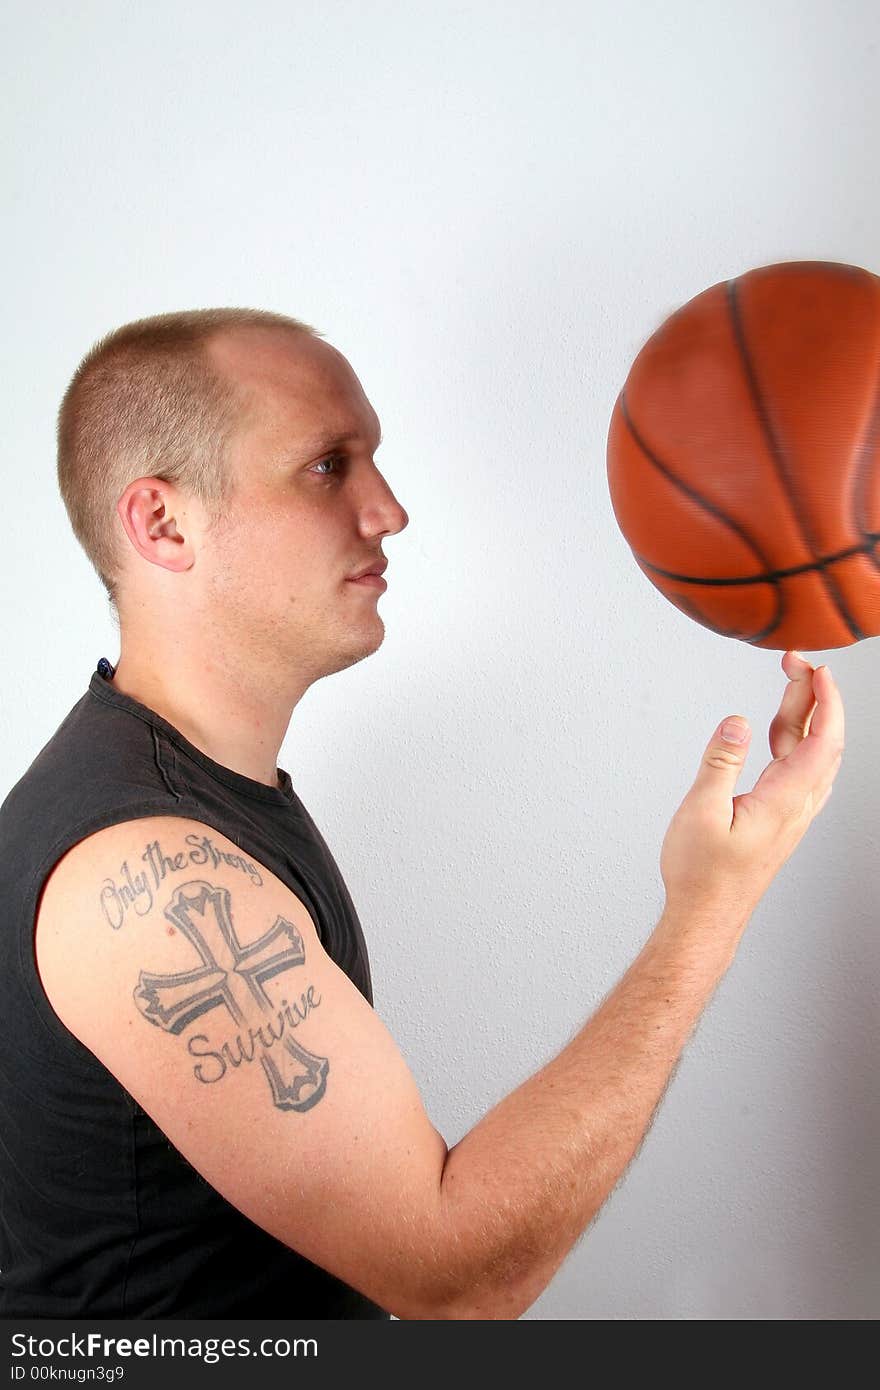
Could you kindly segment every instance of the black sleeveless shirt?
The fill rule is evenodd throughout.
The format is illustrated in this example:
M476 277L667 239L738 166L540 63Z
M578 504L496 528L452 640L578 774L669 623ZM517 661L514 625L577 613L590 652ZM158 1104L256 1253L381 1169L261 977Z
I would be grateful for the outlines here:
M287 772L278 768L279 787L270 787L214 762L161 716L112 686L113 668L103 657L83 694L0 807L0 1317L73 1318L387 1318L391 1315L251 1222L199 1175L106 1067L59 1020L41 987L34 956L34 917L43 884L57 861L82 837L112 824L160 813L197 819L231 839L288 885L309 910L324 948L372 1006L368 954L356 912L330 849L295 792Z

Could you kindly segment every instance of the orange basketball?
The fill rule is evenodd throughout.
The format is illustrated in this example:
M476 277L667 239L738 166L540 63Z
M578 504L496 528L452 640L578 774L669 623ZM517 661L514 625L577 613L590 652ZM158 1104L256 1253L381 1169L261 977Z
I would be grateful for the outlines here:
M880 277L858 266L805 260L764 266L706 289L666 319L636 355L612 414L607 441L607 473L614 515L637 563L654 586L688 617L719 634L770 649L820 650L843 647L880 632Z

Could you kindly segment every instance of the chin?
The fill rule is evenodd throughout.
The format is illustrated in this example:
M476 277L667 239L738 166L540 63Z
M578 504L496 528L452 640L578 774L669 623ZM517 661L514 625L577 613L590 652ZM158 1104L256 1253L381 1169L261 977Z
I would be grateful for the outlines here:
M351 642L346 650L339 648L335 654L335 663L327 674L346 669L371 655L380 648L384 640L385 632L384 624L379 620L378 630L374 630L370 636L363 634L358 634L358 640Z

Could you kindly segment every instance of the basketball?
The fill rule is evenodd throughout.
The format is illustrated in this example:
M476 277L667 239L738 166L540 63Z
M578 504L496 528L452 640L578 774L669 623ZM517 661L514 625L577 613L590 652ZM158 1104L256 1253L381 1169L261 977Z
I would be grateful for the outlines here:
M614 516L638 566L656 588L685 615L718 634L770 649L823 650L848 646L880 631L880 277L862 268L837 262L801 261L763 266L704 290L668 317L637 353L612 413L607 440L607 476Z

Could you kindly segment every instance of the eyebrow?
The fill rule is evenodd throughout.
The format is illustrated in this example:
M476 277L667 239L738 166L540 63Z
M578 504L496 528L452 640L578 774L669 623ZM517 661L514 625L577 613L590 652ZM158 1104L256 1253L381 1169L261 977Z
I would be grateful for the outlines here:
M345 443L360 439L362 437L358 431L350 431L342 433L317 435L302 443L296 451L304 457L317 455ZM380 433L376 449L383 443L383 436L380 427Z

